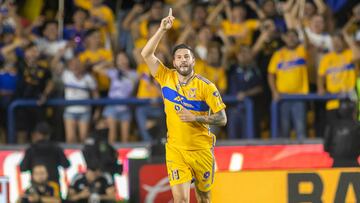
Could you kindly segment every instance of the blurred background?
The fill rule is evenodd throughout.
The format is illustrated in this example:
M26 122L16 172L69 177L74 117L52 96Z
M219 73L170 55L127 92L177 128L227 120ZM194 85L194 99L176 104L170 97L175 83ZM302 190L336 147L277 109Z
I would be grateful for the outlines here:
M210 126L217 139L216 155L217 184L214 189L214 202L360 202L360 175L358 170L360 149L359 107L360 79L358 71L360 63L360 3L354 0L113 0L0 0L0 179L1 187L0 202L172 202L164 161L164 145L166 137L165 115L163 110L161 88L153 78L140 53L147 41L157 29L161 21L171 7L176 18L173 27L160 42L155 55L172 69L172 48L177 44L184 43L193 47L196 57L195 72L207 78L217 86L227 106L228 123L226 127Z

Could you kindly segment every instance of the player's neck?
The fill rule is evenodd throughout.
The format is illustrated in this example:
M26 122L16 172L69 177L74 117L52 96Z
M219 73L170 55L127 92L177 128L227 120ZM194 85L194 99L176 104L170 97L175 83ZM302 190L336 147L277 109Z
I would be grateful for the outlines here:
M193 71L189 74L185 76L184 76L177 72L178 78L180 83L183 84L187 84L195 74L194 70L191 70Z

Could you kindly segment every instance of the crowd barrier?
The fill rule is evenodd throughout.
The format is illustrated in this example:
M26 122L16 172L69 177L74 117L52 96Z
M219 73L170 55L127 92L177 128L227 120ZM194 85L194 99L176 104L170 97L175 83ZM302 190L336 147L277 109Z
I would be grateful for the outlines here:
M128 99L115 99L103 98L101 99L96 99L76 100L54 99L49 99L43 106L60 106L83 105L129 105L134 106L145 105L149 105L155 101L148 99L126 98ZM38 107L36 100L30 100L21 99L13 101L9 106L8 109L8 134L7 132L8 143L15 143L16 141L15 124L16 126L15 115L15 109L23 107ZM251 99L247 98L240 102L235 97L231 96L224 96L223 101L227 104L234 104L238 103L244 105L246 112L247 127L246 130L247 137L251 139L254 137L253 112L253 103ZM161 102L161 98L159 100L155 102Z
M271 137L273 138L277 138L279 134L278 129L279 131L279 108L281 104L281 102L286 101L300 101L298 100L305 101L325 101L335 99L344 99L349 98L348 94L344 95L328 94L324 95L320 95L313 93L309 93L311 94L301 95L291 95L285 94L281 95L279 100L275 101L273 100L271 104Z
M282 101L287 101L299 100L306 101L325 101L333 99L343 99L348 98L348 95L333 95L329 94L325 95L319 95L312 93L305 95L281 95L280 99L276 101L272 101L271 106L271 138L277 138L279 134L279 109ZM132 105L130 106L148 105L154 102L153 100L147 99L127 98L129 99L114 99L104 98L102 99L72 100L58 99L51 99L46 102L43 106L59 106L82 105ZM15 120L15 109L23 107L37 107L38 105L35 100L28 100L20 99L12 102L8 109L8 135L7 133L9 143L15 143L16 139L15 128L16 123ZM254 108L252 100L248 98L246 98L241 102L236 99L236 97L230 96L224 96L223 99L226 104L234 104L238 103L245 106L246 112L246 137L250 139L254 138L253 109ZM157 102L162 102L160 98Z

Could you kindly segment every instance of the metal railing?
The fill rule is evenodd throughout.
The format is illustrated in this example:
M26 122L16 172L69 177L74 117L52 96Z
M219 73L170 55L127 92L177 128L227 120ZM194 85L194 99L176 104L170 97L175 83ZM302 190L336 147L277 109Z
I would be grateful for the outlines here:
M298 100L305 101L325 101L335 99L344 99L349 98L349 95L339 95L333 94L319 95L315 93L308 93L310 94L302 95L293 95L283 94L278 101L272 101L271 106L271 137L275 139L278 135L279 125L279 105L280 107L282 101L295 101L293 100L300 101Z
M77 100L55 99L50 99L42 106L60 106L83 105L128 105L133 106L148 105L154 103L154 100L148 99L129 98L125 99L115 99L103 98L101 99L95 99ZM9 105L7 114L8 122L8 131L7 135L8 143L15 143L16 139L15 126L16 125L15 118L15 109L22 107L40 107L35 100L28 100L20 99L14 101ZM246 110L247 128L247 138L254 138L253 119L253 103L251 99L246 98L239 104L243 104ZM223 96L223 101L227 104L235 103L239 103L236 97L230 96ZM156 102L163 102L159 98Z

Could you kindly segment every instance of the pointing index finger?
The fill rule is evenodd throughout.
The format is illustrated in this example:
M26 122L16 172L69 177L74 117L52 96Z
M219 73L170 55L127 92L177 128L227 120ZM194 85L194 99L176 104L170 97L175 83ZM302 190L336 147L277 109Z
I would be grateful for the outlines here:
M168 16L172 16L172 7L171 9L170 7Z

